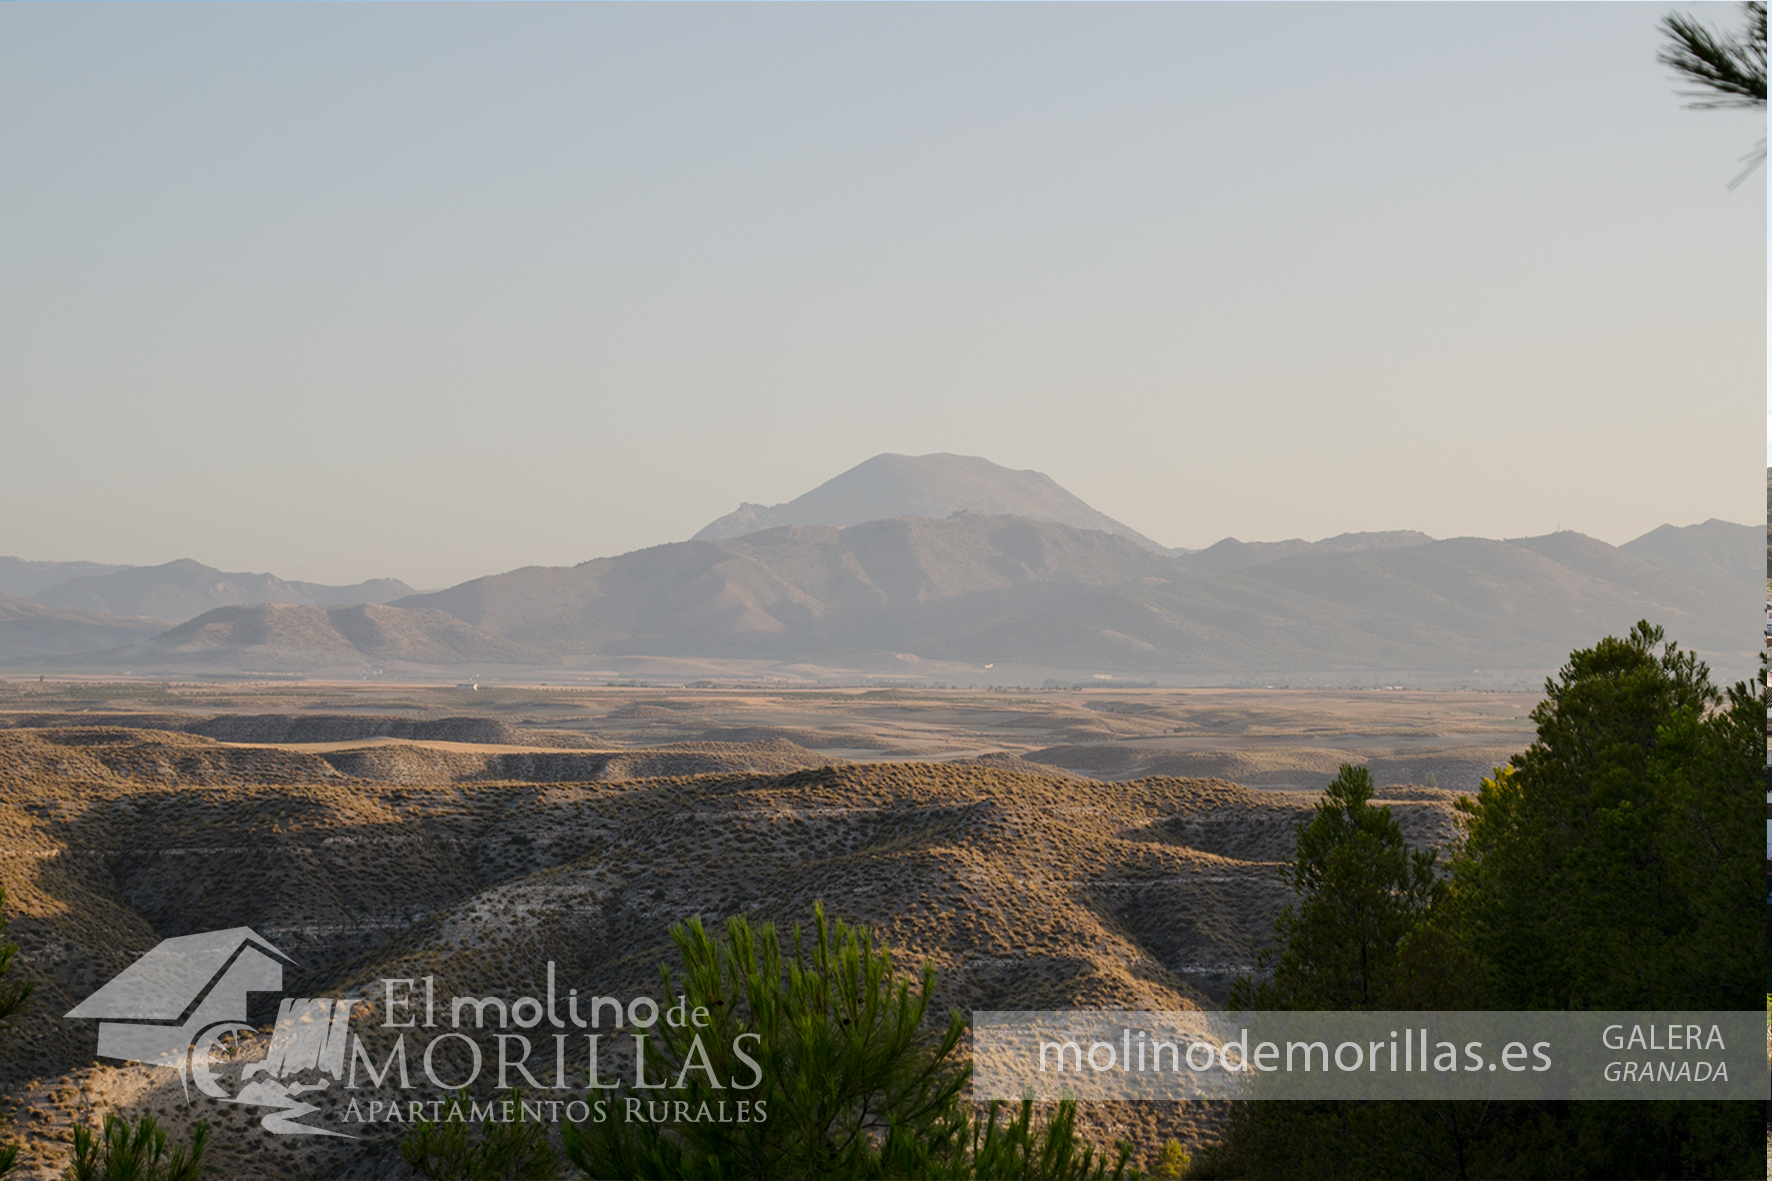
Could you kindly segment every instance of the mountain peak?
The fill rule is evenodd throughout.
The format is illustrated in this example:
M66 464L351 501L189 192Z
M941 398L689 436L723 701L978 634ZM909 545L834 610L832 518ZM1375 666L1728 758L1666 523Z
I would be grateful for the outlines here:
M785 525L845 526L904 516L944 518L963 511L989 515L1015 515L1110 533L1130 539L1149 550L1164 552L1166 548L1114 519L1099 512L1040 471L1008 469L983 458L944 453L913 456L885 452L866 460L791 501L771 506L746 503L700 530L692 540L715 542Z

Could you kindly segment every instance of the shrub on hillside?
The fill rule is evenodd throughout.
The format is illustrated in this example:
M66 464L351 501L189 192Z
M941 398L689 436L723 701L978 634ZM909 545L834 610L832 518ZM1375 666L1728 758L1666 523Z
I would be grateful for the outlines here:
M209 1137L208 1124L200 1120L194 1127L191 1145L167 1149L167 1133L151 1115L144 1115L134 1127L127 1118L110 1112L104 1118L102 1131L96 1138L88 1127L76 1126L74 1133L74 1157L63 1175L63 1181L198 1181L206 1171L202 1163Z

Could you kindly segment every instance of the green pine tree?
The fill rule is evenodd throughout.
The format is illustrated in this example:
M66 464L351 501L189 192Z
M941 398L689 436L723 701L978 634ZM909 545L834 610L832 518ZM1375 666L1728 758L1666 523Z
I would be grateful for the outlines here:
M1495 1009L1742 1009L1758 1005L1765 933L1755 841L1765 753L1764 698L1744 682L1720 694L1702 663L1643 620L1624 638L1610 637L1572 655L1533 714L1539 737L1467 805L1468 838L1453 862L1453 896L1462 929L1482 966L1481 986ZM1734 1177L1760 1168L1761 1122L1758 1104L1694 1102L1568 1103L1524 1110L1537 1123L1534 1135L1517 1132L1521 1152L1554 1152L1583 1174L1622 1177Z
M1719 694L1703 664L1642 621L1628 634L1573 653L1533 714L1538 739L1462 804L1465 836L1450 862L1450 883L1428 885L1399 859L1397 838L1360 809L1369 807L1348 777L1301 830L1294 879L1303 900L1278 928L1283 942L1266 961L1271 980L1240 983L1237 999L1278 1008L1739 1009L1758 1002L1764 931L1754 834L1765 759L1765 699L1745 682ZM1200 1156L1195 1177L1458 1178L1483 1176L1728 1177L1758 1175L1762 1124L1759 1104L1691 1101L1615 1103L1244 1103L1233 1108L1223 1143Z
M1753 816L1763 761L1763 715L1756 735L1757 694L1739 685L1725 707L1702 662L1665 640L1662 630L1641 621L1630 634L1573 653L1532 715L1539 737L1467 805L1468 836L1452 868L1464 927L1486 969L1483 986L1495 1008L1752 1008L1759 990L1757 969L1700 979L1705 955L1737 968L1739 956L1703 935L1728 933L1757 962L1758 922L1753 917Z
M1446 885L1436 872L1437 850L1411 851L1389 807L1372 807L1373 783L1365 768L1343 764L1309 821L1298 826L1295 858L1290 867L1291 884L1300 901L1284 909L1275 923L1276 946L1258 957L1259 982L1244 977L1232 987L1231 1009L1321 1009L1342 1010L1406 1007L1410 960L1406 953L1410 936L1425 928L1431 909L1445 897Z
M1389 808L1372 806L1373 783L1366 769L1344 764L1307 822L1299 824L1289 878L1299 901L1283 910L1275 924L1276 945L1258 956L1259 979L1242 978L1232 987L1229 1008L1251 1010L1464 1009L1478 1007L1480 999L1473 990L1470 953L1448 921L1448 884L1439 871L1437 849L1411 850ZM1196 1177L1263 1177L1333 1181L1379 1177L1466 1176L1479 1160L1477 1139L1486 1115L1460 1103L1243 1102L1232 1106L1223 1140L1201 1152L1188 1175Z
M727 921L725 941L716 940L695 918L670 930L684 966L681 980L661 968L665 996L682 997L685 1013L705 1010L705 1026L658 1024L646 1033L647 1078L671 1084L659 1092L616 1091L611 1101L660 1099L734 1112L742 1100L754 1117L745 1122L708 1120L668 1125L614 1118L563 1127L566 1157L592 1179L793 1178L1017 1178L1026 1181L1101 1181L1128 1176L1129 1145L1110 1164L1075 1135L1075 1104L1066 1104L1046 1123L1035 1122L1031 1103L1003 1124L995 1104L984 1121L974 1121L964 1093L971 1073L959 1052L966 1025L957 1010L943 1023L925 1026L936 976L927 963L914 982L896 975L890 953L865 930L828 917L817 905L810 940L796 926L787 952L771 923L754 929L740 916Z

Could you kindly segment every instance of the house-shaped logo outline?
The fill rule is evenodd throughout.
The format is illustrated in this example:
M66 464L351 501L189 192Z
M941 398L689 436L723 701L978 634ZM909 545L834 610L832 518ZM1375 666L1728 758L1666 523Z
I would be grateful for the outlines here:
M244 1024L247 1017L247 993L283 991L282 966L296 962L248 926L165 939L66 1014L68 1018L99 1018L97 1054L104 1057L171 1067L186 1081L189 1049L202 1031L222 1023Z

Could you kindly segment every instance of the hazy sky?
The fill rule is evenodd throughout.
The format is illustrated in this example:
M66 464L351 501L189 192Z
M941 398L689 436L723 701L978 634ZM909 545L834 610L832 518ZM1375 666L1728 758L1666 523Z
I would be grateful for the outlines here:
M565 564L685 537L742 501L782 502L877 452L955 451L1047 473L1094 506L1171 546L1386 529L1512 537L1570 527L1619 543L1664 522L1759 519L1762 471L1752 426L1766 403L1765 173L1725 190L1766 125L1758 113L1686 111L1656 53L1662 4L1231 5L0 5L0 554L147 564L187 556L224 568L335 582L390 575L427 587L527 564ZM1715 25L1739 26L1733 4L1692 7Z

